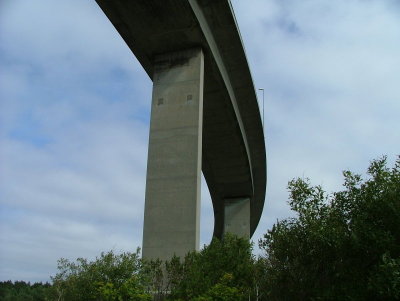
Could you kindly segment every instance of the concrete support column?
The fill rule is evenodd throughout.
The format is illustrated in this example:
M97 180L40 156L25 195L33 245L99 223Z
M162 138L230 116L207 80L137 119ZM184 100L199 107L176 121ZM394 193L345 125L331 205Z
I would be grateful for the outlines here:
M225 199L224 218L224 233L229 233L237 235L239 237L250 239L250 198L236 198L234 199Z
M175 254L182 257L188 252L199 249L200 209L200 194L202 147L203 90L204 64L202 49L191 49L172 53L163 54L156 57L155 61L148 157L145 206L143 240L143 258L168 260Z

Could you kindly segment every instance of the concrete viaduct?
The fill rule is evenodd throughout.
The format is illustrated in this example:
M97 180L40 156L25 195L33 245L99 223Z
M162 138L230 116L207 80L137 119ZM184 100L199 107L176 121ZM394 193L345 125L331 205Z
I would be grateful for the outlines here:
M214 236L220 238L227 232L250 238L254 232L261 216L264 203L266 186L266 157L263 128L253 82L232 6L230 0L95 0L137 58L153 82L153 89L151 113L143 238L143 257L169 259L175 254L182 257L186 252L199 249L200 197L201 170L205 177L214 206Z

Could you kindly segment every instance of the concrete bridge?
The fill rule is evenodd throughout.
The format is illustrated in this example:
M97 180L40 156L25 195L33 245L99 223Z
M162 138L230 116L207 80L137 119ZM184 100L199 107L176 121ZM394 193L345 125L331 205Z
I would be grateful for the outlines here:
M245 237L251 237L257 227L264 204L266 185L266 156L263 129L256 94L235 16L229 0L96 0L101 8L137 58L153 82L153 89L146 188L146 196L143 241L143 257L168 259L174 254L182 256L189 251L199 249L200 195L201 169L205 177L213 202L215 222L213 236L221 238L226 231Z

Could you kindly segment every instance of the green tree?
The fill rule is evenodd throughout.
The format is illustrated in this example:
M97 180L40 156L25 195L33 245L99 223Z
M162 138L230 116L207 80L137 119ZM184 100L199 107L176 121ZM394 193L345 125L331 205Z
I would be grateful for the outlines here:
M400 291L400 156L391 170L387 167L386 157L372 161L368 169L368 178L364 179L359 175L344 171L344 190L329 195L319 186L312 186L308 180L296 179L289 182L290 206L297 214L297 218L290 218L277 222L260 242L260 247L265 250L263 284L265 300L398 300Z
M58 274L53 278L50 300L108 300L117 301L132 300L137 301L160 300L193 300L197 298L208 300L247 300L252 291L254 279L254 258L252 254L252 246L247 239L243 239L227 234L223 240L213 240L211 244L199 252L190 252L182 259L175 257L165 263L159 260L149 261L139 259L139 252L116 255L112 252L102 253L100 257L91 262L80 257L74 262L64 259L58 261Z
M226 273L220 280L220 281L213 286L204 294L192 300L195 301L237 301L246 300L246 296L243 291L238 288L234 286L233 279L234 279L232 274Z
M143 266L142 270L142 274L146 288L146 291L152 294L155 300L163 300L164 297L168 288L165 284L165 279L164 275L165 271L163 272L164 263L158 259L156 260L142 260Z
M111 251L107 253L101 253L101 256L90 262L90 261L79 257L75 263L65 259L60 259L58 263L58 268L59 272L53 278L52 297L57 300L113 300L117 301L130 300L151 300L151 296L145 293L146 280L142 271L143 267L142 262L139 257L139 248L136 253L124 253L117 255Z
M252 291L254 280L254 257L252 254L252 246L247 239L240 238L227 234L222 240L214 239L209 246L205 246L200 252L189 252L181 263L177 257L166 263L168 277L171 281L170 289L171 293L168 299L175 300L191 300L203 296L203 298L208 297L219 290L233 293L237 291L243 300L247 300ZM228 286L225 277L230 276Z
M32 300L33 301L42 301L46 300L47 292L50 286L50 283L37 283L31 284L30 282L18 281L14 282L10 281L6 281L4 282L0 282L0 300L5 301L17 301L21 300L26 301Z

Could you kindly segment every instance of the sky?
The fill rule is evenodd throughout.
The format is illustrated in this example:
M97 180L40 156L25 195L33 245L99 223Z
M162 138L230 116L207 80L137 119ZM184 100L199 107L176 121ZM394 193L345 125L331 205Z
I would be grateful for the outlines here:
M62 258L73 260L79 257L93 259L103 251L132 252L141 246L146 168L152 83L132 53L94 1L68 0L0 0L0 280L48 281L57 271L57 259ZM232 0L262 112L262 95L258 88L264 88L265 129L268 169L267 191L264 210L257 230L253 237L256 254L262 254L256 243L276 221L293 215L287 203L288 197L287 182L296 177L309 178L313 184L322 186L329 192L342 189L342 170L364 174L371 160L387 155L389 164L393 164L400 151L400 3L394 0ZM203 179L201 221L201 246L210 242L213 226L213 215L209 193Z

